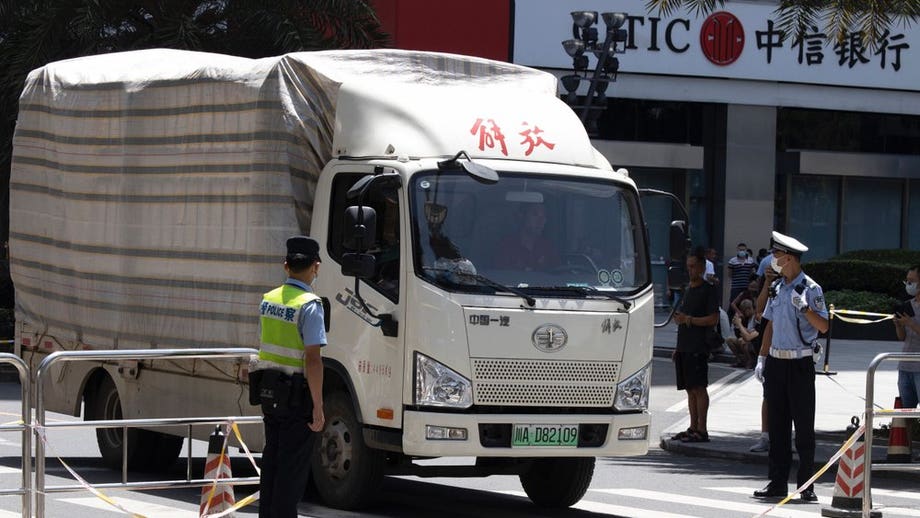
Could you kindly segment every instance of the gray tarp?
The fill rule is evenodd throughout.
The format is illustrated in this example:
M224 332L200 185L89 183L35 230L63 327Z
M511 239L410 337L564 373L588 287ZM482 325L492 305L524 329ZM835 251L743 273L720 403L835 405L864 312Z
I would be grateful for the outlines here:
M337 91L343 83L371 81L437 85L513 83L523 89L554 94L556 86L552 76L514 65L441 54L389 50L300 53L258 60L171 50L152 50L87 57L50 64L29 74L21 100L12 161L10 230L11 274L17 291L16 318L61 341L76 340L99 347L178 346L256 346L256 308L262 293L283 281L282 259L286 237L309 232L316 179L331 156Z

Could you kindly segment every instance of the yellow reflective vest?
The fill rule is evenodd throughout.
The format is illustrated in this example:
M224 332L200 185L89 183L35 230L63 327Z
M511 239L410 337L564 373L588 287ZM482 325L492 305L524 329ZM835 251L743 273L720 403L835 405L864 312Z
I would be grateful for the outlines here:
M319 300L319 296L295 286L286 284L263 295L263 299L260 306L260 326L261 330L259 358L261 364L268 368L278 368L288 373L304 373L304 343L298 327L301 309L305 304Z

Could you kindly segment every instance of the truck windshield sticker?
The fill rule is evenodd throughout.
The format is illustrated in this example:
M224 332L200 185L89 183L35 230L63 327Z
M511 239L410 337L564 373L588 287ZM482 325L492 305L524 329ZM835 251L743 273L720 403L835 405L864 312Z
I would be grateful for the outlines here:
M618 269L609 270L601 269L597 273L597 280L600 285L605 286L622 287L624 280L624 275L622 271Z
M509 156L508 147L503 133L500 126L492 119L477 118L470 129L470 134L478 138L478 149L483 152L487 149L500 151L503 156ZM545 131L537 125L524 121L520 124L525 128L517 134L524 138L518 143L524 150L524 156L530 156L535 148L542 146L552 151L556 144L548 141L544 138Z
M364 311L364 309L361 304L354 295L353 291L345 287L345 294L337 293L336 297L336 301L343 305L349 310L369 324L375 325L377 321ZM374 313L378 313L378 309L369 303L367 303L367 307Z
M491 317L487 314L476 314L469 316L469 324L472 325L488 326L494 323L501 327L510 327L510 316Z

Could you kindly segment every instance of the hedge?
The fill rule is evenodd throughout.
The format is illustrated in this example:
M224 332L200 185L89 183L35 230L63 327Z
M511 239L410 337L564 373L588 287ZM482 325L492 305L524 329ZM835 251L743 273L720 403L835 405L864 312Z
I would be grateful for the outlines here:
M920 265L920 251L916 250L896 249L878 249L874 250L857 250L843 253L830 260L858 260L889 264L902 266L904 270L915 265Z
M820 284L825 292L833 291L848 290L879 293L895 299L904 300L910 297L906 294L902 281L908 267L897 264L890 264L864 260L843 260L834 258L830 260L803 264L803 268L807 274Z
M837 291L825 291L825 300L828 305L833 304L836 309L842 309L880 313L892 313L901 302L900 299L890 297L884 294L862 291L857 291L845 289Z

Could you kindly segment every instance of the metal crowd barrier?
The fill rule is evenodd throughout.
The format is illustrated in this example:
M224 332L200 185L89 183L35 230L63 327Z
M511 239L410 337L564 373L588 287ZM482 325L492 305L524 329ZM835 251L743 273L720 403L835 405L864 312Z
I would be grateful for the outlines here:
M108 420L46 423L46 414L44 398L44 381L52 365L58 362L173 359L224 359L248 357L258 353L257 349L243 348L207 348L203 349L107 350L57 351L46 357L38 367L35 377L35 389L36 435L44 430L63 428L123 428L122 479L120 483L92 484L97 489L165 489L208 486L214 481L205 479L191 479L191 438L193 425L220 424L231 420L240 424L262 423L261 416L202 417ZM177 425L187 426L189 438L187 452L186 479L127 482L127 467L128 427L160 427ZM45 482L45 445L39 436L35 444L35 517L43 518L45 511L45 494L53 492L67 492L85 490L84 486L78 484L47 486ZM220 480L222 484L243 485L258 483L259 477L233 477ZM28 470L24 470L23 487L23 516L27 516L28 498ZM23 391L26 395L28 384L27 371L24 364L16 355L0 355L0 362L10 357L21 362L20 379L26 373ZM25 468L31 447L26 441L29 435L28 430L24 433L23 464ZM23 413L28 414L27 396L24 396Z
M15 367L18 372L21 391L21 410L20 423L0 424L0 431L18 431L22 432L21 462L22 478L21 487L17 489L0 489L0 495L22 495L22 517L27 518L31 517L32 490L31 485L31 432L29 424L31 420L31 415L29 403L30 399L30 384L29 369L26 363L19 357L10 353L0 353L0 364L9 364Z
M875 374L878 367L883 361L920 361L920 353L883 353L878 355L870 362L866 379L866 401L865 416L866 444L864 460L865 465L864 474L864 488L862 504L862 517L870 518L871 506L871 474L873 469L881 471L920 471L920 464L902 463L886 463L873 466L872 462L873 432L873 417L901 417L905 418L920 417L920 408L910 409L883 409L879 410L874 408L874 390Z

